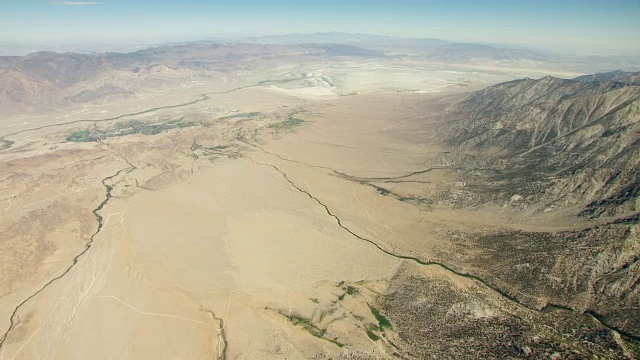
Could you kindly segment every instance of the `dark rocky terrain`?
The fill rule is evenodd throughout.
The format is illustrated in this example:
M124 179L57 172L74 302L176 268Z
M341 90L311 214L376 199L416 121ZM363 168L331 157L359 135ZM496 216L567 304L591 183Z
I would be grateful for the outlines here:
M529 310L505 299L489 296L476 285L467 286L465 292L450 278L427 275L414 265L403 266L390 284L389 293L379 299L380 308L391 321L399 338L394 342L401 352L414 358L427 359L453 358L460 359L514 359L518 358L539 359L581 359L608 358L631 359L634 353L633 347L622 341L617 333L604 327L588 315L577 317L562 309L555 309L541 312Z
M498 206L519 221L534 224L541 230L481 232L457 236L456 241L465 263L477 269L493 283L533 307L542 308L549 304L556 304L590 314L629 337L640 338L640 237L639 233L640 195L640 90L637 73L614 72L581 77L571 80L548 77L537 80L525 79L499 84L469 95L450 109L454 120L440 127L440 133L453 148L472 155L454 159L464 168L489 167L490 171L459 171L458 176L467 184L457 195L446 198L445 202L454 207ZM547 223L568 225L566 230L544 229Z

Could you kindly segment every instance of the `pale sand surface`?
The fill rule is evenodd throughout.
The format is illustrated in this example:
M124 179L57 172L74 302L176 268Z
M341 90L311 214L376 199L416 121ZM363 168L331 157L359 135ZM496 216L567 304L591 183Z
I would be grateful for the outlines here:
M216 358L219 325L208 312L224 317L229 348L241 349L257 342L256 335L274 333L265 337L264 342L285 343L305 334L286 334L291 340L281 338L286 329L285 318L276 316L267 307L287 309L301 301L299 293L322 295L324 285L347 281L383 279L392 275L399 261L377 251L373 246L356 240L336 224L317 203L289 186L281 175L268 167L259 166L247 160L224 160L218 165L202 170L184 183L156 192L142 192L110 205L107 223L95 246L68 275L68 281L61 281L49 288L36 300L39 311L30 314L33 324L43 323L28 337L13 337L4 349L6 358L25 359L50 356L61 359L84 358L89 354L98 358L128 353L132 357L142 354L148 358ZM295 345L288 351L301 357L309 348Z

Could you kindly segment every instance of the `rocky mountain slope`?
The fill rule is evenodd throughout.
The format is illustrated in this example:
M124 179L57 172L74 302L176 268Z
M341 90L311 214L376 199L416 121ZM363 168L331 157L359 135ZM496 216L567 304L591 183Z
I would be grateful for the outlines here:
M526 79L500 84L472 94L457 105L458 111L457 120L446 125L443 129L454 146L483 153L493 152L510 163L509 170L503 170L499 176L507 178L525 175L531 180L540 180L542 186L521 185L520 195L534 197L537 202L544 202L545 209L580 205L583 215L593 217L630 214L638 210L640 171L640 86L618 81L589 81L567 80L547 77L539 80Z
M520 220L542 226L549 221L562 221L574 229L561 231L511 231L470 234L463 240L465 247L481 251L468 251L463 260L493 277L493 281L539 307L554 303L590 313L628 335L640 337L640 267L640 87L637 83L638 73L613 72L569 80L547 77L537 80L525 79L499 84L469 95L449 109L454 120L440 127L440 133L455 150L473 155L459 160L469 169L480 163L493 171L459 173L466 183L465 202L451 196L451 206L498 205L507 211L512 210Z

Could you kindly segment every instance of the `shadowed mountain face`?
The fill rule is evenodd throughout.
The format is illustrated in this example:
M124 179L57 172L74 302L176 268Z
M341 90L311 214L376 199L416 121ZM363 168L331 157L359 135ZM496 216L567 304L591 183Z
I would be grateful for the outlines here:
M455 120L440 127L441 133L454 148L474 154L466 165L471 168L480 162L493 165L490 174L470 171L461 175L468 184L467 190L470 200L453 204L461 207L484 204L497 204L520 213L524 220L538 224L560 218L583 225L581 230L550 232L510 232L472 235L468 240L469 246L483 250L480 254L468 255L464 260L494 274L496 283L504 282L521 292L542 301L539 306L549 303L562 304L576 309L592 311L623 331L639 336L640 321L640 241L638 224L640 205L640 88L637 84L637 73L612 72L565 80L549 77L537 80L525 79L499 84L469 95L449 110Z

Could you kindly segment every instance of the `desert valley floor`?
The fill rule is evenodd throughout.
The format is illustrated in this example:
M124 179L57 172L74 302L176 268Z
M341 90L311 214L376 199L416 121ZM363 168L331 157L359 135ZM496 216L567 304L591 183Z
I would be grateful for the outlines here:
M592 298L580 292L563 303L559 294L529 288L510 276L512 265L527 275L527 260L518 265L492 259L492 235L572 232L609 221L574 217L578 205L552 206L506 191L487 201L474 202L470 189L497 164L482 160L474 147L453 148L440 131L460 102L487 86L521 77L543 78L543 71L515 68L502 72L486 68L429 69L373 64L352 71L348 63L290 68L268 64L268 70L220 74L206 78L168 68L155 75L167 81L139 95L105 103L63 106L48 112L10 115L0 131L5 149L0 152L0 359L325 359L537 357L565 358L632 357L637 348L637 322L626 325L603 304L606 320L589 311ZM554 75L570 77L579 75L567 72ZM542 251L531 244L530 253Z

